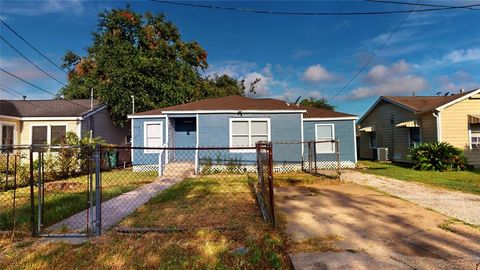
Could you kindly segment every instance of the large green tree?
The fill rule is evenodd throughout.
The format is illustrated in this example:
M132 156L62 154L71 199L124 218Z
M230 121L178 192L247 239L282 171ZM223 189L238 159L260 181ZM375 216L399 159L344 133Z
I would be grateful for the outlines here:
M202 76L202 72L208 67L206 51L196 42L187 42L182 40L178 28L172 23L166 20L162 14L154 15L150 13L140 14L133 11L128 7L124 9L114 9L100 13L97 29L93 34L93 44L87 48L86 56L80 56L71 51L67 51L64 57L63 67L69 70L68 85L61 90L61 94L67 99L80 98L89 98L93 88L94 96L109 106L113 118L116 123L124 124L127 114L131 113L131 95L135 96L136 111L142 111L189 102L209 97L243 94L244 86L236 80L225 75L209 77Z
M335 110L335 106L330 104L327 99L323 98L318 99L310 98L306 98L308 99L304 99L299 103L302 105L312 107L321 108L331 110Z

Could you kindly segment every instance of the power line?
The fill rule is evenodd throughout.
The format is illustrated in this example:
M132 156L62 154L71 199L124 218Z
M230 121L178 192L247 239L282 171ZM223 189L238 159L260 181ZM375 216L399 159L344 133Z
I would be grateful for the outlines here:
M9 42L2 36L0 34L0 38L9 46L16 52L26 60L33 65L39 70L46 75L54 80L60 84L64 86L66 86L65 84L57 79L47 72L37 65L22 53L17 49Z
M19 95L6 89L2 87L0 87L0 91L1 90L13 96ZM22 97L23 99L23 96Z
M401 5L411 5L431 7L448 8L454 7L456 8L459 6L443 5L434 4L418 3L418 4L411 2L392 1L386 0L365 0L363 1L378 3L396 4ZM474 10L480 10L473 7L465 7L465 9Z
M397 26L384 41L369 60L365 63L351 79L338 91L330 98L327 100L329 101L335 98L345 90L362 72L366 69L379 53L382 50L392 37L400 28L407 19L411 13L407 13ZM416 6L413 6L411 10L413 11L414 10ZM421 1L417 0L417 3Z
M37 49L30 43L17 32L11 27L2 19L0 17L0 22L4 25L18 37L22 40L29 46L44 58L59 69L66 74L69 74L65 70L55 63L52 60Z
M2 88L12 92L14 92L19 95L22 96L23 99L24 95L16 90L15 90L0 83L0 88Z
M211 5L189 3L168 1L162 0L151 0L152 2L156 2L165 4L191 7L207 9L234 11L249 13L259 14L274 15L292 15L315 16L342 16L365 15L377 15L396 14L416 12L425 12L446 10L457 9L462 9L480 6L480 4L476 4L457 6L448 6L442 7L411 10L380 11L352 12L299 12L277 11L262 10L249 8L231 7Z
M27 81L20 77L16 75L11 73L0 67L0 71L1 71L23 82L29 85L42 91L51 95L56 96L54 93L50 92L47 90L43 89L43 88L36 85L32 83Z

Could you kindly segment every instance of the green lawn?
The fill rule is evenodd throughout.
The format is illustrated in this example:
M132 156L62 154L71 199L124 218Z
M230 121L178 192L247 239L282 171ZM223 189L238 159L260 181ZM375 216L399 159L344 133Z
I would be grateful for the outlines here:
M47 182L45 185L45 202L44 225L49 226L76 213L88 208L87 199L87 176L79 176L63 180ZM134 172L128 169L124 170L114 170L102 173L102 199L105 200L129 191L143 184L151 182L157 178L157 172ZM23 231L28 231L30 228L30 191L29 187L16 189L16 230ZM13 191L0 192L0 231L5 230L11 230L13 225L12 213ZM38 189L35 186L35 194ZM38 196L35 195L35 201Z
M140 234L140 235L121 234L113 230L101 237L85 244L73 245L62 243L41 244L25 241L14 243L0 240L0 254L5 254L0 263L0 269L69 269L73 266L79 269L85 268L100 269L289 269L283 234L263 222L251 188L251 183L257 179L253 176L226 174L218 174L186 179L162 192L121 222L120 227L145 228L169 228L186 229L181 232Z
M476 194L480 194L480 170L451 172L443 172L421 171L410 169L407 165L391 164L368 161L360 161L359 166L365 166L366 168L359 171L366 173L382 176L408 181L413 181L423 183L427 185Z

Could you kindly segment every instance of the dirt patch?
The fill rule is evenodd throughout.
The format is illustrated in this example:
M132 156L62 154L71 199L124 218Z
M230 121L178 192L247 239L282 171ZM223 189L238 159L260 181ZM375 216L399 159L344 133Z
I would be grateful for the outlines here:
M49 182L45 183L45 191L48 192L60 192L58 191L67 192L76 192L84 190L86 191L86 184L67 180L63 180L65 181L61 181Z
M282 213L284 225L290 243L295 243L307 241L321 248L328 236L335 235L341 238L335 241L334 249L346 253L363 253L390 258L396 256L405 262L418 266L419 261L424 265L435 268L440 260L451 262L455 266L455 261L459 259L466 260L467 264L460 263L459 269L465 269L463 265L475 265L468 263L480 260L480 230L459 223L449 222L449 218L419 206L355 184L322 185L318 184L302 187L294 186L278 187L276 191L277 209ZM310 246L293 245L292 253L311 252L315 250ZM316 190L315 196L312 196L312 190ZM419 256L424 259L418 261Z

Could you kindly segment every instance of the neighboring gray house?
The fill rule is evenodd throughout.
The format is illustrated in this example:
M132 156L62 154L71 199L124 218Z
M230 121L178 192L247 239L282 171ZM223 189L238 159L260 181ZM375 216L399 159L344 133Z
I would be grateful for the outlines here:
M22 145L41 144L58 145L67 132L74 132L80 137L90 136L90 131L93 137L102 137L108 144L125 145L128 140L127 138L128 130L124 128L114 125L110 117L107 106L101 103L97 99L92 101L87 99L67 100L59 99L57 100L0 100L0 128L1 146L4 148L9 145Z
M355 126L356 116L329 110L300 106L288 103L284 101L267 98L257 99L240 96L217 97L180 105L129 115L132 125L132 147L230 147L255 146L255 142L263 140L277 142L299 142L315 140L327 140L336 139L340 140L340 159L343 167L354 167L357 161L356 153ZM160 150L137 149L132 151L132 162L134 166L154 169L158 163ZM300 143L273 150L274 160L300 164L304 148ZM197 162L217 158L209 155L209 151L177 151L171 150L168 155L168 160ZM334 143L322 143L317 145L317 160L328 162L336 160ZM231 149L224 154L243 163L256 163L255 151L237 150Z

